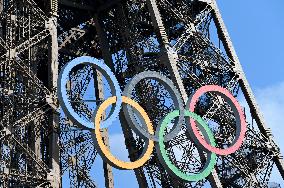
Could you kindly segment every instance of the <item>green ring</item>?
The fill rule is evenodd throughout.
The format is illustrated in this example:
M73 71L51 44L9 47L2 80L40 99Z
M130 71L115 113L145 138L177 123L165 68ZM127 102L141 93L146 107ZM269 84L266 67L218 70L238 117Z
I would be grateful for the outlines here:
M217 161L217 158L215 153L209 152L207 154L207 160L206 164L202 170L197 174L190 174L192 175L183 172L179 169L173 164L168 156L165 146L164 142L164 138L165 130L167 126L171 121L172 120L180 115L179 110L175 110L167 115L162 122L159 128L159 142L155 145L159 148L157 149L158 157L163 159L162 165L170 172L177 177L187 181L191 181L192 182L201 180L207 177L212 171ZM185 117L190 117L196 120L200 126L200 130L202 131L204 136L204 131L205 131L207 135L205 135L209 141L212 146L216 146L214 136L208 125L201 117L194 113L187 110L185 110Z

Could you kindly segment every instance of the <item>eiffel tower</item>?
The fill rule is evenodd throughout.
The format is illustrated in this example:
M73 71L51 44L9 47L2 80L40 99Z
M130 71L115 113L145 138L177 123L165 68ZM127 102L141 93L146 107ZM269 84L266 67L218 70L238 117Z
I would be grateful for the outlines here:
M133 170L139 187L192 187L237 188L268 187L273 166L275 165L284 180L284 163L279 148L273 139L273 135L264 120L235 51L215 0L62 0L0 0L0 93L1 97L0 110L1 115L0 126L0 187L62 187L62 181L68 181L70 187L97 187L97 181L92 175L92 169L96 169L95 160L100 157L94 146L90 131L81 129L60 110L57 95L58 75L62 67L72 59L82 56L91 56L100 60L110 67L123 89L132 77L143 71L155 71L171 79L185 103L191 94L203 85L218 85L227 89L236 97L243 95L249 107L245 109L247 122L247 130L243 144L238 151L227 156L218 156L215 168L207 178L196 182L186 182L174 177L165 170L154 151L149 161L144 166ZM92 110L108 96L107 86L101 73L90 66L80 66L72 71L67 87L73 106L77 113L88 119L92 118ZM212 122L211 128L216 138L217 147L223 148L230 145L236 133L235 119L226 102L211 94L198 104L195 113ZM150 82L142 82L133 93L136 101L146 110L155 127L167 113L173 110L174 106L166 102L169 98L165 87L158 83ZM191 173L197 172L203 167L204 156L190 140L183 125L181 133L173 140L167 143L167 150L172 153L177 147L181 152L181 158L173 156L172 160L178 168ZM136 160L144 145L144 141L131 130L122 111L119 118L125 140L125 145L131 161ZM115 187L115 182L126 180L114 179L113 168L108 163L103 163L105 187ZM83 100L91 87L94 91L95 99L90 106ZM109 129L101 129L105 144L109 146ZM146 87L148 92L143 92Z

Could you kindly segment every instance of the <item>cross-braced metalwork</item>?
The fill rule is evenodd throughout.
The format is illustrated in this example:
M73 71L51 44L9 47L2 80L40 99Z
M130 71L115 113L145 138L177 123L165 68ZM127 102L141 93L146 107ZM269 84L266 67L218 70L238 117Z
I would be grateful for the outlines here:
M249 107L246 111L248 129L244 143L236 153L220 157L214 170L208 178L197 182L186 182L169 175L159 161L155 150L148 162L142 167L134 170L139 187L202 187L208 183L213 187L268 187L273 165L275 164L284 178L284 164L278 147L274 141L270 130L266 127L254 97L233 47L215 0L70 0L0 0L0 94L1 98L0 109L1 114L0 127L0 187L61 187L61 177L68 174L71 187L97 187L96 180L91 176L95 160L99 156L94 146L90 130L83 130L67 118L59 108L56 92L58 72L70 60L83 55L87 55L103 60L112 70L116 76L122 89L134 75L146 70L156 71L171 79L180 93L185 104L190 95L202 86L210 84L218 85L228 89L236 97L243 94ZM108 95L108 86L100 72L89 66L81 66L73 69L67 87L69 97L76 112L87 119L92 119L92 112ZM195 112L208 122L215 135L218 147L228 147L236 137L235 118L229 105L219 96L209 93L200 100ZM166 87L152 80L144 80L135 87L132 96L147 112L155 127L164 116L175 108ZM166 143L168 152L172 154L171 159L178 168L191 173L198 172L202 167L206 159L204 153L197 148L190 138L184 124L181 133L174 139ZM129 127L122 111L119 118L121 123L126 146L131 161L135 160L142 151L144 140L137 136ZM113 187L118 179L113 179L112 167L104 162L105 187ZM94 88L93 99L87 101L84 96L90 92L90 88ZM102 130L105 145L108 145L108 129Z

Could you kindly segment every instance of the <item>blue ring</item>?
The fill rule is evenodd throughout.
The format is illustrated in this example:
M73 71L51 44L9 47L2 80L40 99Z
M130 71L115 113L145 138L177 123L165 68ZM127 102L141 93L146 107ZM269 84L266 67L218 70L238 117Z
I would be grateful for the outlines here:
M118 82L115 76L109 67L102 62L104 61L91 57L87 56L83 56L74 59L65 65L62 69L59 76L58 89L58 99L63 111L72 122L77 124L83 128L92 129L94 128L94 124L92 120L88 121L78 115L74 110L68 100L66 88L67 81L69 78L69 74L74 67L81 64L86 65L90 65L100 71L107 80L110 85L112 95L116 96L117 98L116 106L114 108L110 113L108 118L102 122L101 128L106 128L111 125L111 123L115 121L119 115L122 103L122 99L121 90Z

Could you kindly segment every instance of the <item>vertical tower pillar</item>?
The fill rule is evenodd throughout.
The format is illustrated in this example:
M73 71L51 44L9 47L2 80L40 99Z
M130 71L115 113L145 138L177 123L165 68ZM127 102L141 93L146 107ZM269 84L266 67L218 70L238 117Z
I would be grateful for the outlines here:
M99 71L95 70L94 71L95 89L95 93L97 101L97 105L101 104L100 103L100 101L104 100L103 83L102 75ZM104 162L103 163L104 172L105 182L105 186L108 188L114 188L114 181L113 177L112 168L108 163ZM106 128L101 130L102 137L105 145L109 148L110 147L109 144L108 129ZM105 114L104 115L105 117Z
M100 44L103 57L103 58L105 62L111 69L114 73L114 67L112 59L112 57L106 35L103 28L98 15L96 15L95 18L96 30L99 36L100 40ZM131 145L130 141L134 139L132 133L127 124L127 122L124 117L123 113L120 113L120 118L124 135L126 142L126 146L128 150L129 154L131 160L135 160L136 154L137 151ZM144 188L148 187L146 178L142 168L138 168L140 169L134 169L134 172L136 176L139 186ZM108 176L110 175L108 170L107 169L111 168L106 163L104 163L104 167L106 182L106 187L109 182L112 180L107 180ZM107 132L105 132L101 134L106 136ZM120 11L122 12L121 8ZM107 139L108 141L108 138L104 138ZM113 186L113 181L112 184Z
M51 172L47 175L50 177L48 177L52 187L57 188L61 187L61 181L59 161L59 157L58 136L57 131L59 124L59 117L58 110L59 106L55 100L57 95L57 90L58 68L58 57L57 24L57 12L58 4L57 0L50 0L50 18L47 24L47 27L50 33L49 46L49 53L48 72L49 88L52 92L51 95L53 96L48 96L52 103L54 103L52 111L50 120L51 132L49 138L49 167L51 168Z

